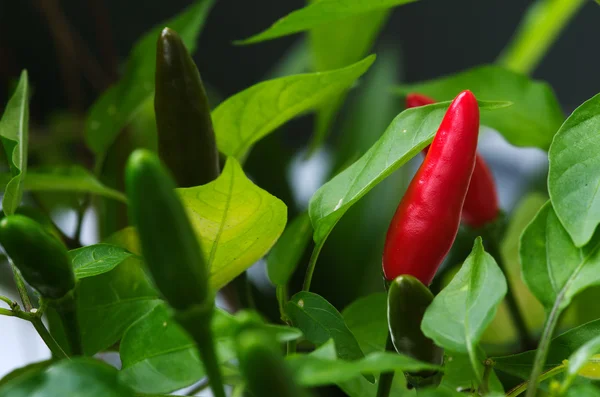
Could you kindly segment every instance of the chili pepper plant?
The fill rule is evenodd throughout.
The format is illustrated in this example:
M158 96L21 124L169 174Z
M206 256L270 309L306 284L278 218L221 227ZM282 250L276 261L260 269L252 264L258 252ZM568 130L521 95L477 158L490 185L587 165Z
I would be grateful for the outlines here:
M398 83L399 59L395 49L372 46L392 10L412 1L320 0L306 5L234 45L249 47L290 35L305 36L263 80L224 99L205 81L192 56L203 52L196 43L215 0L196 0L192 5L149 30L132 49L121 75L87 110L75 142L86 147L89 162L71 158L56 166L29 138L29 102L35 98L25 69L4 108L0 130L8 170L1 175L3 193L0 241L12 279L1 280L19 293L19 301L2 295L0 314L31 323L51 353L51 358L16 369L0 380L0 397L61 396L119 397L185 395L277 397L316 396L600 396L598 354L600 350L600 237L596 231L600 218L600 94L565 115L550 85L529 76L570 18L587 2L580 0L536 0L496 62L417 83ZM514 208L501 209L498 193L504 189L477 143L493 129L512 146L536 148L547 156L548 166ZM287 170L322 157L325 152L330 160L323 179L308 201L298 197ZM314 127L300 147L287 143L286 124L303 115ZM57 225L57 210L66 208L77 215L74 232ZM82 244L82 229L95 229L95 242ZM51 147L65 146L60 136L51 134Z

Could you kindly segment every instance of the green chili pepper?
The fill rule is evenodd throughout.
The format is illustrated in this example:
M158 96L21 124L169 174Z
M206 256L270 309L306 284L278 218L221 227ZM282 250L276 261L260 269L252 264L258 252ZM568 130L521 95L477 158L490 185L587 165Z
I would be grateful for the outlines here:
M75 287L75 279L70 259L67 250L59 240L48 232L37 222L23 215L14 215L6 217L0 221L0 242L13 262L20 271L24 279L44 297L52 299L59 299L63 297Z
M401 275L391 282L388 293L388 319L389 329L393 345L398 352L422 361L440 365L443 361L443 350L434 344L432 340L426 337L421 330L421 324L425 311L432 301L434 297L430 290L415 277L408 275ZM418 376L425 377L433 373L419 373Z
M179 35L168 27L162 31L157 44L155 109L159 143L159 155L173 174L179 187L190 187L205 184L217 178L220 172L218 152L211 117L211 111L199 72Z
M6 252L27 282L38 291L48 304L56 310L63 323L68 340L73 354L82 354L82 348L76 311L75 292L76 282L71 261L66 248L58 239L37 222L25 216L16 214L6 217L0 221L0 241Z
M209 288L208 270L199 243L190 223L184 208L175 191L175 183L160 161L158 157L148 150L138 149L130 156L126 168L126 188L129 201L129 209L131 221L137 229L144 258L154 282L167 301L176 311L175 318L188 332L196 342L211 384L213 394L217 397L225 397L220 371L218 366L210 324L215 302Z
M248 389L254 397L269 397L273 396L284 397L308 397L307 393L296 384L287 368L279 347L270 336L258 327L242 327L236 338L236 344L240 370L245 380Z
M126 188L129 201L130 220L137 228L145 260L156 285L171 306L182 311L194 305L202 305L212 298L209 293L208 274L207 267L197 239L182 204L174 191L176 187L174 181L161 164L157 156L146 150L136 150L130 157L126 169Z

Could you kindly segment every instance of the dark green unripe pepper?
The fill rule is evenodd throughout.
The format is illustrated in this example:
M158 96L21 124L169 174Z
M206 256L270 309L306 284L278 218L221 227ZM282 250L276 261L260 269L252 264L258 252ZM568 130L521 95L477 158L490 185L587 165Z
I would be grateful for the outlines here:
M156 285L170 305L175 309L174 317L196 342L215 397L225 397L220 370L216 355L211 327L211 320L214 308L214 300L210 290L207 266L198 241L182 204L175 191L175 183L156 155L147 150L139 149L132 153L126 167L126 188L129 201L129 212L131 220L137 229L144 259Z
M217 178L220 172L218 152L211 117L211 111L202 81L198 70L179 35L169 28L165 28L158 39L155 84L155 108L159 145L159 155L173 175L179 187L190 187L208 183Z
M60 299L75 288L75 279L71 262L66 247L54 236L48 232L37 222L23 215L10 215L0 221L0 242L15 265L20 271L24 279L45 298Z
M11 259L29 285L38 291L50 307L55 309L61 320L71 349L71 353L77 355L82 354L82 347L78 321L75 294L76 281L71 260L65 247L57 237L49 233L45 227L32 219L22 215L10 215L0 221L0 242Z
M195 305L203 305L208 301L212 301L209 290L207 265L201 251L199 243L190 223L184 208L175 191L175 183L156 155L146 150L141 149L135 151L129 158L126 168L126 188L129 201L129 212L132 223L137 229L144 258L156 285L170 305L176 309L183 310Z
M424 314L434 297L430 290L415 277L408 275L400 275L390 283L388 294L388 319L389 329L393 345L398 352L409 356L424 362L441 365L443 361L443 350L434 344L432 340L426 337L421 330L421 325ZM417 374L421 376L428 374Z
M279 347L270 336L258 327L242 327L237 336L236 343L239 367L248 389L254 397L269 397L273 396L284 397L308 397L307 393L296 384L287 368Z

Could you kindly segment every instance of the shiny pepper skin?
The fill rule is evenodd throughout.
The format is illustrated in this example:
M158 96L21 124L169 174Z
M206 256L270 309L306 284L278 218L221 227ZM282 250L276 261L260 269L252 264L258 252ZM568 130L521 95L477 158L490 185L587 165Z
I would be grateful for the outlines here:
M169 304L177 310L185 310L195 305L201 306L213 300L209 292L208 277L208 268L196 236L183 206L175 190L175 182L156 155L144 149L138 149L131 154L126 167L126 190L129 202L129 213L132 223L137 229L145 262L156 285Z
M403 274L413 275L426 285L430 284L437 269L453 244L460 222L462 209L475 163L479 125L479 108L474 95L469 91L463 91L452 102L441 123L423 163L412 180L395 213L387 233L382 260L384 276L390 281Z
M220 173L219 158L208 99L198 69L177 32L165 27L158 38L155 81L156 91L154 100L159 146L159 155L171 172L179 187L191 187L208 183L217 178Z
M46 230L42 225L30 218L22 215L11 215L4 218L0 223L0 242L15 265L20 271L24 279L45 298L54 299L61 299L75 288L75 277L70 258L67 250L60 240Z
M417 279L409 275L401 275L391 282L388 291L388 301L387 312L390 335L396 351L421 361L439 365L443 363L443 350L434 344L432 340L426 337L421 330L421 324L426 310L435 297L430 290Z
M487 164L481 155L477 154L475 167L471 179L468 192L463 206L462 219L465 224L472 228L479 228L496 220L500 212L497 191L493 176ZM423 106L435 103L433 99L424 95L415 93L407 94L406 101L406 107L409 108Z

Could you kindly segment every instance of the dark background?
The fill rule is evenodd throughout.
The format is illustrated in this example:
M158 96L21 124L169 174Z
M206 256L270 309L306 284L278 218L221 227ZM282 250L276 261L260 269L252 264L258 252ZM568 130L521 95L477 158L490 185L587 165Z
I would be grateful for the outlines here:
M107 82L114 77L115 66L126 57L133 43L146 30L190 4L191 0L65 0L56 2L43 0L0 0L0 103L4 103L11 84L22 68L28 68L35 93L32 103L32 117L40 123L54 110L69 107L84 111L100 91L84 79L80 82L82 94L70 106L58 59L54 39L42 8L57 2L73 30L89 48L108 77ZM508 41L531 1L517 0L422 0L396 9L379 40L399 47L402 52L404 64L402 80L416 81L454 72L477 64L493 62ZM304 5L302 0L218 0L203 32L195 58L205 81L227 96L259 81L288 46L298 39L298 35L246 47L234 46L231 41L260 32L278 18ZM548 81L555 89L562 105L568 112L599 91L600 77L597 66L600 55L598 48L600 7L590 0L570 23L534 73L534 77Z

